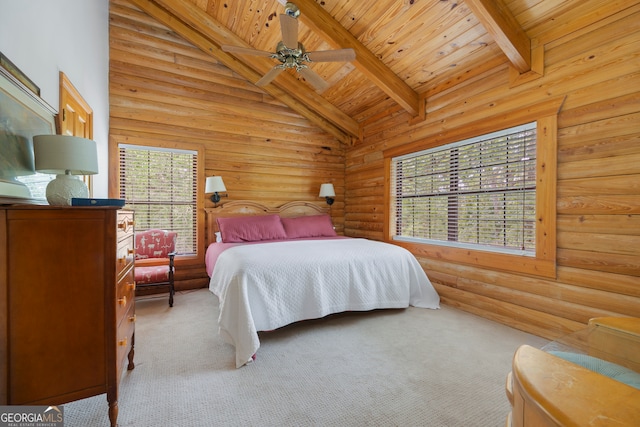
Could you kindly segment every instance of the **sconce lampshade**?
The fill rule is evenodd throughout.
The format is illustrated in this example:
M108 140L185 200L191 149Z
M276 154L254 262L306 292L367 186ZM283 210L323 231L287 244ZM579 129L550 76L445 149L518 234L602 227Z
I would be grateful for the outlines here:
M205 193L209 193L222 192L227 191L221 176L212 176L206 178Z
M73 175L90 175L98 173L97 147L95 141L89 139L65 135L39 135L33 137L35 164L35 169L40 173L57 174L56 178L49 183L46 190L47 199L50 205L71 206L71 198L89 198L89 193L86 184Z
M321 186L320 190L319 197L325 197L327 204L332 205L334 201L335 193L335 191L332 183L322 183Z
M221 197L219 192L225 192L227 191L221 176L212 176L206 178L205 193L213 193L211 199L216 205L220 201Z
M332 183L325 183L321 184L320 193L319 192L319 197L335 197L335 191Z

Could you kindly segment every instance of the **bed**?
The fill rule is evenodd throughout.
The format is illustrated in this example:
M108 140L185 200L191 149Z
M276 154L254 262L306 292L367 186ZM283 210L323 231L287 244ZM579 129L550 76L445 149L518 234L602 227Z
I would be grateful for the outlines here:
M398 246L368 239L352 238L337 235L325 208L309 202L290 202L278 208L271 208L251 201L233 201L216 208L206 208L207 239L206 266L210 281L209 289L219 298L219 333L229 343L235 346L237 368L253 361L260 344L258 332L269 331L303 320L321 318L330 314L348 311L367 311L377 309L405 308L411 306L434 309L439 308L439 297L420 265L411 253Z

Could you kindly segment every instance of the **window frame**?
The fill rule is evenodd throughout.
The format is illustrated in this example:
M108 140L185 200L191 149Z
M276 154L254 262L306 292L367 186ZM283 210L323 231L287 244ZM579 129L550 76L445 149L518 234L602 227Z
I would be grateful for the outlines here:
M119 156L120 144L127 145L154 147L167 149L186 150L190 150L197 153L196 188L196 233L195 254L177 254L176 259L176 265L196 265L204 263L204 198L198 196L204 193L204 186L203 188L204 177L205 151L203 146L199 144L189 143L177 143L160 140L144 140L128 137L116 138L112 136L112 142L109 147L109 157L110 171L114 172L110 174L109 193L111 198L120 198L120 161Z
M493 116L450 130L442 130L422 139L384 151L384 204L384 241L406 248L415 255L450 262L552 278L556 278L556 199L557 155L557 117L564 98L559 97L507 114ZM429 243L400 241L392 239L392 226L395 222L395 206L392 198L391 177L391 164L393 158L508 128L525 124L531 122L536 122L537 137L536 152L536 256L508 254L478 249L461 248Z
M392 158L392 199L395 203L396 222L394 240L450 246L455 247L531 256L535 254L535 237L525 231L535 232L535 199L531 200L531 209L522 209L522 200L536 194L535 171L537 138L535 121L520 126L512 127L420 151ZM474 207L477 217L468 217L470 205ZM490 230L481 226L486 220L491 222ZM475 163L479 156L485 154L484 162ZM505 204L494 210L496 201L501 201ZM496 243L494 231L499 234L500 243ZM429 212L423 210L422 204L428 206ZM515 197L521 202L510 203ZM397 230L399 226L407 232ZM505 181L494 179L504 177ZM421 226L430 223L426 229Z

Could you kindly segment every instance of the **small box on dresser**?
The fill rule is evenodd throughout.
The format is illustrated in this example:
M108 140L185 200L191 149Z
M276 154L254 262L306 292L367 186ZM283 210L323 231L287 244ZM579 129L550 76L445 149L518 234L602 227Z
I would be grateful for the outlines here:
M111 426L117 426L119 381L125 366L133 370L135 327L135 287L133 267L134 251L134 217L132 212L112 207L60 207L25 205L0 208L0 341L0 405L57 405L106 392Z

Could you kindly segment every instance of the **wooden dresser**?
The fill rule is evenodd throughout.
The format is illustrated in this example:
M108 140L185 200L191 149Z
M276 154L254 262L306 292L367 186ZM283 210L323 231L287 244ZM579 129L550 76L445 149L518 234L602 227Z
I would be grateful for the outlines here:
M133 259L134 255L133 213L115 208L30 206L0 207L0 350L0 405L56 405L100 394L107 393L111 426L117 426L119 381L124 368L133 369L135 320Z

